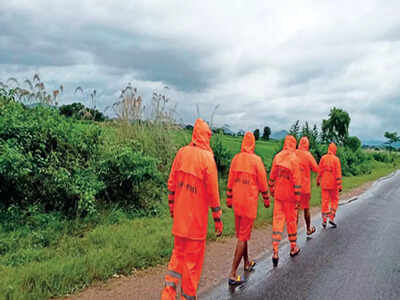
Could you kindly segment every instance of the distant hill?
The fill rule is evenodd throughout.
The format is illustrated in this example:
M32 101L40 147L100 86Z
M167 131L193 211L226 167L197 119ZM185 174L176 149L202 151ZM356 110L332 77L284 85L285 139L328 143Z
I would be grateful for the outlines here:
M382 147L387 146L384 141L374 140L364 140L366 141L362 141L363 146L378 147ZM393 147L398 148L400 148L400 143L395 143L394 142Z
M286 130L282 130L277 132L272 132L270 137L273 139L279 140L283 139L288 135L288 131Z

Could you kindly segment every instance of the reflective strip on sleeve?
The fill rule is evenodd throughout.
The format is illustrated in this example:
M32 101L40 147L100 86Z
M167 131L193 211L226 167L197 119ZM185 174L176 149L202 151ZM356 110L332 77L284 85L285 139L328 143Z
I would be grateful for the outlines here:
M174 202L174 200L168 200L169 205L170 204L173 204Z
M169 190L169 194L171 195L175 195L175 191L173 191Z
M185 299L190 300L196 300L196 296L190 296L186 294L182 291L181 292L182 295Z
M281 241L281 239L273 238L272 237L272 241L275 242L276 242L280 243Z
M217 206L219 207L211 207L212 212L217 212L221 210L221 207Z
M175 282L167 281L165 281L165 286L168 286L174 288L176 291L177 286L176 286Z
M214 218L214 222L221 222L221 219L219 218Z
M171 270L167 270L167 274L172 277L179 279L181 279L182 275L179 273L175 271Z
M294 188L297 189L301 189L302 186L300 185L294 185Z
M280 235L284 232L273 231L272 234L275 235Z
M295 192L295 195L301 195L301 192Z
M228 200L229 199L232 199L232 195L227 195Z
M232 192L232 189L228 188L227 191L228 192Z

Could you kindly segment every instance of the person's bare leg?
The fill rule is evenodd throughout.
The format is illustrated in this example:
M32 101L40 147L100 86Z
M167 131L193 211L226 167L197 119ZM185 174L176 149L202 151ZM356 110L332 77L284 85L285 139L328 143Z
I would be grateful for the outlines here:
M244 252L245 244L245 242L238 240L232 265L232 267L230 275L230 279L235 280L236 280L236 272L239 265Z
M248 241L245 241L244 244L244 250L243 254L244 264L244 268L248 268L250 264L248 254Z
M307 232L310 232L311 228L311 221L310 210L311 209L308 208L304 209L304 217L306 225Z

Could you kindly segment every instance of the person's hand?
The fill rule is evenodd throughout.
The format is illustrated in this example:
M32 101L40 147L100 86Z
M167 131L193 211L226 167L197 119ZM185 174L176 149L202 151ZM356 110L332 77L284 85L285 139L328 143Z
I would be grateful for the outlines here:
M174 213L173 209L170 209L170 215L172 219L174 217Z
M342 188L341 187L338 189L339 193L341 193L342 192Z
M232 198L227 198L226 203L226 204L228 208L232 208Z
M215 228L216 236L219 237L222 235L223 229L223 225L222 220L218 220L220 221L215 221Z
M317 183L316 183L318 187L320 186L320 182L318 180Z
M300 203L298 200L296 203L296 209L299 210L301 206L300 207Z

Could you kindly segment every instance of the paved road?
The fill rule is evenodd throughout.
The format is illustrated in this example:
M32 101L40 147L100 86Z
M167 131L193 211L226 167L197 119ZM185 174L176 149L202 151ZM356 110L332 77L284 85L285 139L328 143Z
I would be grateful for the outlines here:
M248 276L247 284L235 289L229 289L226 281L208 294L200 295L199 299L338 299L342 300L349 299L353 300L362 299L400 299L400 171L394 175L376 183L369 190L354 201L339 207L337 219L338 227L323 230L318 223L318 231L311 240L306 240L302 231L299 235L299 241L302 251L298 257L288 258L289 249L287 244L281 247L280 254L281 258L279 268L272 269L271 254L269 253L258 264L255 271ZM314 223L321 221L315 218Z

